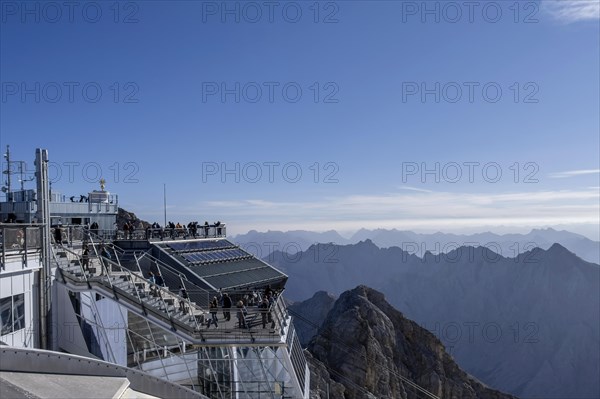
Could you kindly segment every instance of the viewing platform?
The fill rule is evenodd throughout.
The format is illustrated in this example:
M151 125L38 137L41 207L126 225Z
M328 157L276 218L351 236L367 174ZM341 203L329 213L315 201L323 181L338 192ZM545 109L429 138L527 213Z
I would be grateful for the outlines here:
M149 281L141 271L135 272L121 266L118 258L114 261L100 256L90 255L87 266L83 266L81 255L63 246L56 246L55 251L55 261L60 271L56 279L73 291L86 291L93 290L104 297L112 299L128 309L179 336L186 341L198 345L239 345L266 344L283 347L286 343L285 338L291 322L282 295L278 295L266 309L258 307L262 296L260 292L250 305L250 302L243 308L236 308L236 303L250 297L254 292L235 291L230 293L233 307L226 309L220 306L216 309L218 322L214 323L210 312L216 310L198 304L191 299L192 295L186 298L164 286ZM229 312L229 317L225 318L224 312ZM263 327L263 314L266 322ZM205 291L203 295L212 295Z

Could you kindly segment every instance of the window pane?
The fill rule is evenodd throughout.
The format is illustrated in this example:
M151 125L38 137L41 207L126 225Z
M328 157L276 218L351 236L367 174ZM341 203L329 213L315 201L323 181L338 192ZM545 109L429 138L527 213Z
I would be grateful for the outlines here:
M0 324L1 328L0 335L8 334L19 330L25 328L25 317L24 294L20 294L15 296L6 298L0 299Z
M21 294L14 296L13 309L13 316L14 320L13 325L13 332L25 328L25 317L24 294Z
M0 335L4 335L12 332L12 297L0 299L0 322L1 328Z

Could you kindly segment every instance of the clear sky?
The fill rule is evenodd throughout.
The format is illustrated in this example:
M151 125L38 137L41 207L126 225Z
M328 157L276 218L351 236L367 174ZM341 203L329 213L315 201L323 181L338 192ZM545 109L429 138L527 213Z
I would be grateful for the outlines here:
M168 218L176 222L221 220L229 224L229 232L302 229L350 231L378 227L433 231L524 231L533 227L562 227L598 239L600 189L599 62L599 1L399 2L385 1L289 2L97 1L49 2L1 0L0 37L0 147L10 144L13 158L33 162L35 147L47 148L54 165L54 189L69 196L97 189L99 177L105 177L109 191L119 194L121 206L150 221L163 222L163 183L167 184Z

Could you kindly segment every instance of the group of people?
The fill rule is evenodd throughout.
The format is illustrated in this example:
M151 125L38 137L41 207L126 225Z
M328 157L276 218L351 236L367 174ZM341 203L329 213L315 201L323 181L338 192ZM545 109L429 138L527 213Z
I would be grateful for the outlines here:
M180 238L187 238L208 237L210 232L211 227L215 227L214 235L218 237L223 235L223 225L219 220L211 225L206 220L203 225L196 221L186 224L176 223L169 221L164 228L159 223L155 222L145 227L140 227L139 222L137 228L135 221L125 221L122 226L115 224L117 230L122 230L124 234L124 239L132 239L136 230L145 233L145 239L158 238L163 239L166 237L173 239ZM89 230L94 230L91 226ZM97 234L97 225L96 232Z
M88 197L84 195L80 195L80 197L78 201L77 201L75 196L71 196L70 199L71 202L79 202L81 203L85 202L87 203L89 201Z
M257 307L261 315L262 326L263 330L270 323L272 329L275 329L275 322L272 316L272 307L275 303L277 298L277 293L268 286L267 286L262 295L254 290L251 294L246 294L235 302L237 311L236 314L239 328L250 328L247 318L248 314L247 306ZM208 329L213 323L216 329L218 326L218 308L222 307L223 318L226 322L231 320L231 311L234 301L228 293L223 293L220 289L218 295L213 297L209 304L209 308L210 318L207 322Z
M135 226L133 222L128 222L126 221L123 225L123 230L125 238L126 239L131 239L135 230Z
M164 228L159 223L155 222L153 223L145 229L146 239L157 238L164 239L166 236L172 239L179 238L186 238L190 237L194 238L201 237L208 237L210 227L215 227L215 235L221 237L223 226L220 221L218 221L211 225L206 220L203 225L196 221L190 222L188 224L176 223L169 221ZM129 235L128 235L124 225L123 228L126 238L130 237L134 230L129 223Z
M161 274L159 271L155 272L151 270L149 273L148 282L152 284L150 284L150 295L162 298L161 289L163 287L167 287ZM188 310L186 305L189 300L189 298L186 287L179 285L179 295L181 299L179 301L179 310L185 314Z
M99 249L101 271L99 275L103 275L106 271L111 269L109 261L113 260L110 252L107 247L102 243ZM90 260L92 256L90 253L90 248L88 244L84 243L82 248L81 261L81 265L84 271L90 271Z

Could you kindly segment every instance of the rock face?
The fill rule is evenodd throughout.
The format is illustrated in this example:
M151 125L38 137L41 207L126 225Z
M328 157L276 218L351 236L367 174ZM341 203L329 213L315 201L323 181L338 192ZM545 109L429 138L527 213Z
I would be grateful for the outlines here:
M302 347L306 347L312 338L317 332L329 312L333 307L335 300L334 296L324 291L318 291L313 297L305 301L294 303L288 306L288 311L290 311L294 317L294 326L298 335L299 340Z
M305 350L304 353L309 366L311 376L310 377L310 399L333 398L343 398L346 390L344 386L331 378L330 370L328 370L324 363L314 358L308 350Z
M118 208L117 220L116 221L120 230L125 223L133 224L136 229L144 229L150 226L150 223L140 219L132 212L130 212L122 208Z
M449 399L507 399L515 397L488 388L460 369L435 336L406 318L389 304L381 293L363 285L342 294L326 318L319 333L310 342L308 349L314 358L308 357L313 380L311 386L313 398L325 398L328 381L330 397L350 399L375 398L397 399L426 397L401 377L405 377L440 398Z

